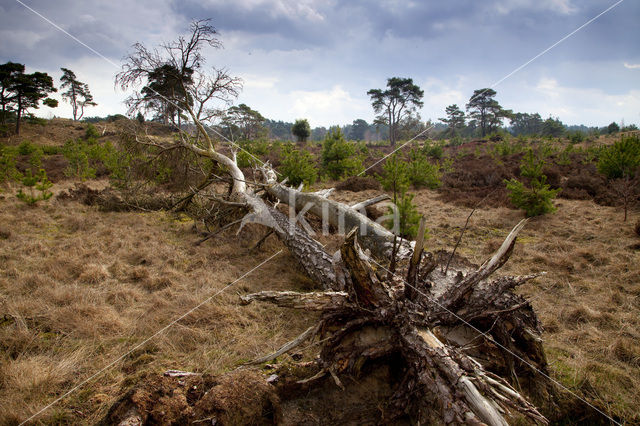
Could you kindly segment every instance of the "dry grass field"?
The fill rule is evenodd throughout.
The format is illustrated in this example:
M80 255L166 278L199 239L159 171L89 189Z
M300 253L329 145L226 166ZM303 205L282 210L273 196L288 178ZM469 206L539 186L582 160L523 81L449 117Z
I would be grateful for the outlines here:
M34 422L42 424L93 424L103 416L114 401L143 376L176 369L215 374L233 369L244 361L274 350L314 323L314 315L257 303L241 307L237 294L262 290L308 290L312 286L280 243L272 236L256 251L251 247L266 232L258 226L247 227L237 236L230 230L196 247L198 237L189 218L163 212L104 212L77 202L53 198L32 208L14 198L15 188L4 188L0 194L0 426L20 423L71 389L72 393L42 413ZM524 285L519 291L531 299L545 329L544 340L552 377L624 424L640 424L640 239L632 229L638 218L637 210L623 223L620 209L598 205L594 201L558 199L558 212L531 220L519 238L514 253L501 273L526 274L545 270L548 274ZM479 207L472 217L458 252L479 264L500 244L524 213L512 209ZM452 249L471 209L444 202L441 192L418 189L414 201L428 220L431 235L426 244L428 250ZM50 136L62 142L68 137L79 137L84 132L64 121L40 138L37 127L27 128L25 137L43 145ZM357 202L379 194L376 189L358 192L336 191L334 198L341 201ZM586 407L567 393L564 408L575 413L577 423ZM154 334L223 289L226 289L159 335ZM240 276L282 249L280 254L250 275L234 283ZM52 189L58 194L75 186L71 180L60 180ZM321 238L329 250L338 247L339 237ZM108 185L106 181L92 181L88 184L99 189Z
M191 223L164 213L105 213L76 202L53 201L34 207L24 205L6 192L0 200L0 372L0 425L17 424L110 363L281 249L277 240L270 238L260 251L250 252L251 244L259 238L255 228L246 228L237 239L232 232L200 246L192 244L200 238L191 231ZM121 394L122 388L149 372L157 373L172 369L217 373L230 369L242 362L273 350L301 332L315 320L311 317L261 304L244 307L239 305L237 294L266 288L303 290L311 283L293 267L293 261L285 250L253 274L240 281L138 349L38 417L41 424L64 423L94 423Z

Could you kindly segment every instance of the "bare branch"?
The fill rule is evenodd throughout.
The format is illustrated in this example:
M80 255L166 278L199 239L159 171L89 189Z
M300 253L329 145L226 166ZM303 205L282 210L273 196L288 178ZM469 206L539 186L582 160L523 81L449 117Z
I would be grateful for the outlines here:
M276 292L278 291L264 291L262 292L245 295L241 297L243 304L248 304L255 300L268 302L276 304L277 306L298 309L314 310L337 309L348 305L347 293L330 291L303 293L288 291Z

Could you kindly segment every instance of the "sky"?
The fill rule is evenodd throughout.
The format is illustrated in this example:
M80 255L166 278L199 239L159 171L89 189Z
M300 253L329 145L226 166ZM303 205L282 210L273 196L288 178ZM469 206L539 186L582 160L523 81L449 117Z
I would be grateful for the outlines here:
M640 125L640 33L637 22L640 15L640 1L558 0L453 0L449 1L349 0L125 0L0 0L0 63L11 61L25 64L28 72L43 71L51 74L58 85L62 66L74 71L79 80L88 84L98 106L86 111L89 116L125 113L125 93L114 86L114 77L132 45L138 41L151 48L187 32L191 20L211 18L224 48L206 50L207 66L215 66L243 79L243 91L234 103L244 103L271 119L289 121L307 117L312 127L348 124L359 118L372 122L374 114L367 90L386 86L387 77L409 77L425 91L424 106L419 112L424 120L444 117L444 107L455 103L463 109L474 90L492 86L497 92L496 99L505 109L558 117L567 124L606 125L612 122ZM71 107L63 101L57 109L41 108L37 115L71 117ZM548 51L544 51L614 4L613 8Z

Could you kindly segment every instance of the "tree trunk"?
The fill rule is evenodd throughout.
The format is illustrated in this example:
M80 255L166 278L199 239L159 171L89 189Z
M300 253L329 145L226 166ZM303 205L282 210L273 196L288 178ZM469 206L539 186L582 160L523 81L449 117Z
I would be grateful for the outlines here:
M18 97L18 105L16 115L16 135L20 135L20 125L22 113L22 99L20 95Z
M393 248L394 234L378 223L370 220L366 217L364 208L357 209L329 199L327 194L302 192L272 181L271 185L267 187L267 192L275 197L280 201L287 204L298 212L309 212L323 220L323 229L327 223L337 229L339 234L344 234L357 226L359 242L375 256L383 258L390 258ZM403 239L399 239L399 256L403 258L408 257L412 251L412 243Z
M400 253L397 273L388 274L385 266L393 247L393 234L352 207L328 199L328 192L304 193L277 183L273 170L264 167L265 188L270 195L289 205L292 219L268 204L247 188L244 177L234 159L215 152L211 144L208 150L192 147L193 151L223 164L233 179L232 200L245 204L250 211L241 222L261 224L273 230L308 275L324 291L308 293L266 291L242 296L242 303L257 301L270 302L286 308L321 311L320 323L272 354L255 361L266 362L292 350L304 341L317 337L320 349L318 359L301 367L312 376L300 381L289 373L292 366L284 366L275 373L284 377L277 386L281 403L296 399L295 389L304 393L328 377L343 390L346 377L361 377L369 366L387 364L393 359L400 379L392 386L391 393L379 402L378 417L371 422L392 422L406 418L413 423L470 424L504 425L516 421L545 424L547 420L512 385L538 397L548 397L552 389L546 380L547 364L540 336L541 328L536 315L528 301L513 293L513 289L536 276L490 278L508 259L526 219L516 225L495 254L478 268L458 256L450 263L446 254L421 253L423 246L404 240L399 241ZM339 252L331 255L304 230L303 215L308 212L323 218L323 224L349 231ZM154 407L140 406L133 396L122 399L111 411L109 422L124 421L123 415L140 419L139 414ZM204 402L198 400L190 402L200 407Z

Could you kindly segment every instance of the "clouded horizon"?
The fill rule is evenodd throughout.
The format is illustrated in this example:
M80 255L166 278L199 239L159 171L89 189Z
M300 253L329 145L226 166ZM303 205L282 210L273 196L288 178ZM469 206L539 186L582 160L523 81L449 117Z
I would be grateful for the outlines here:
M424 106L420 112L423 120L443 118L445 107L456 102L462 109L475 89L489 87L615 3L611 1L533 0L510 0L434 2L397 1L237 0L132 1L20 0L118 65L136 41L151 47L187 32L190 20L211 18L225 48L206 51L207 65L227 68L230 74L244 79L244 88L236 103L245 103L270 119L289 121L306 117L313 127L350 123L359 117L371 122L374 116L367 90L384 87L389 76L410 77L425 91ZM637 42L640 1L626 0L495 87L498 102L509 110L558 117L565 123L603 126L613 121L640 124L640 49ZM89 116L123 113L126 94L114 88L113 78L118 69L14 0L0 0L0 64L9 61L24 63L29 71L48 71L59 87L60 67L71 68L80 80L87 83L99 106L86 111ZM72 116L70 106L62 101L58 109L41 108L40 115Z

